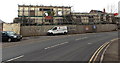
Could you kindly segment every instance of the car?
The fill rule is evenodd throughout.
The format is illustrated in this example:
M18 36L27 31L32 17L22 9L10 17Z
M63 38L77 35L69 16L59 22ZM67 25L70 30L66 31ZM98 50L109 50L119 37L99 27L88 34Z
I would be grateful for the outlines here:
M2 42L7 41L7 42L16 41L20 41L22 39L22 35L16 34L15 32L11 31L4 31L0 32L2 33Z

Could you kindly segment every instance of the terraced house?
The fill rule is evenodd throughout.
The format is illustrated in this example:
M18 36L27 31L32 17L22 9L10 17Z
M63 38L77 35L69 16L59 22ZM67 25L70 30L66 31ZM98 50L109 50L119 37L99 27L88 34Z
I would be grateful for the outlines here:
M71 13L71 7L65 6L67 7L63 6L47 6L39 5L41 6L37 5L18 5L18 17L14 19L14 23L29 24L39 24L37 25L42 24L56 24L65 23L67 22L63 19L65 15L67 15Z

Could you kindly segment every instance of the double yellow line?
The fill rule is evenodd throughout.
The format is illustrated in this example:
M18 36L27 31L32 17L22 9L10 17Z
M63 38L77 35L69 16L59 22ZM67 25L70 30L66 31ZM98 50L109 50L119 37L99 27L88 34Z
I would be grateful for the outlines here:
M90 59L88 63L94 63L96 60L98 56L103 49L110 44L111 41L112 42L116 40L117 39L119 38L116 38L114 39L109 42L107 42L105 43L97 49L93 55Z

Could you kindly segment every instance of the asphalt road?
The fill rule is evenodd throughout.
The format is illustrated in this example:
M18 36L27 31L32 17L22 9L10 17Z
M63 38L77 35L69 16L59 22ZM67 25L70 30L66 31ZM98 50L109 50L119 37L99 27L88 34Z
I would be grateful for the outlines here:
M82 35L80 34L67 36L63 37L65 36L60 36L57 38L48 40L44 40L44 41L39 40L33 41L36 43L30 43L16 46L5 48L3 48L2 53L3 57L2 55L2 60L5 61L89 61L90 58L93 54L100 46L106 42L107 42L113 39L118 37L118 32L105 32L101 33L97 33L83 34Z

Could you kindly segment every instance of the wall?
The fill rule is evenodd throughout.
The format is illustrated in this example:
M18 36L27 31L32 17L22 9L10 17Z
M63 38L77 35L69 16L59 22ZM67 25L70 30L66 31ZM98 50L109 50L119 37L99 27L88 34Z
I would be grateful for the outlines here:
M45 35L47 30L53 27L54 26L21 26L21 30L20 33L24 36L32 36L41 35Z
M5 23L3 23L3 31L13 31L17 33L18 34L20 34L20 24L18 23L11 24Z
M57 25L51 25L37 26L19 26L21 25L17 23L11 24L4 23L3 26L3 31L13 31L17 33L18 34L20 34L24 36L35 36L46 35L47 31L53 27L55 26L59 26ZM70 31L67 33L72 34L85 33L100 32L105 32L112 31L117 29L117 25L113 24L101 24L97 25L64 25L68 27L68 31ZM95 26L95 28L92 27Z
M109 24L100 24L102 25L97 25L97 29L96 32L106 32L110 31L115 30L117 29L117 25Z
M24 36L35 36L42 35L46 35L47 31L53 27L57 25L47 25L45 26L21 26L21 30L20 33ZM69 32L70 31L69 33L76 33L76 25L67 25L68 27ZM60 25L59 24L59 26L60 26Z
M77 34L77 33L107 32L107 31L112 31L115 30L118 27L115 25L114 24L100 24L100 25L95 25L96 27L94 30L93 25L66 25L68 27L69 34ZM46 26L21 26L21 32L20 32L23 36L39 36L39 35L46 35L47 31L56 25L46 25ZM57 26L57 25L56 26Z

